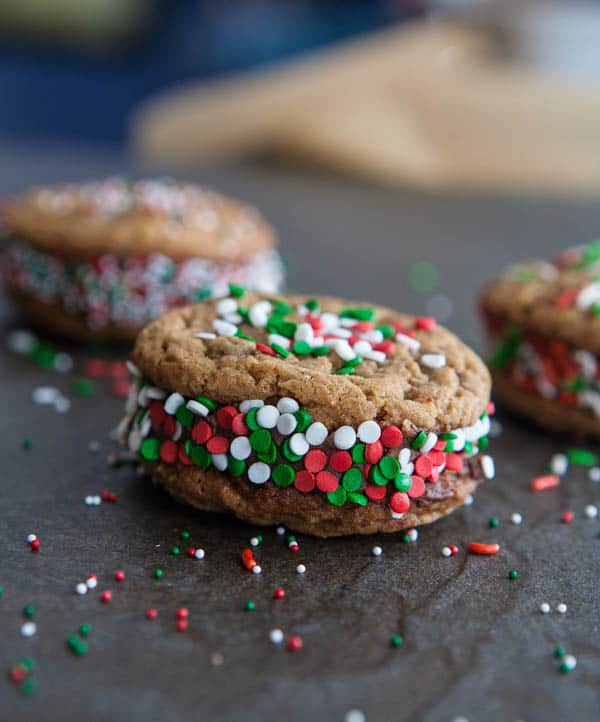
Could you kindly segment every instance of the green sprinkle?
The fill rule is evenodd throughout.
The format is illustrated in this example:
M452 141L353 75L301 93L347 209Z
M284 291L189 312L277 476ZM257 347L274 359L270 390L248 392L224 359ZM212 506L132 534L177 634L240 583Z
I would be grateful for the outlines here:
M597 240L590 243L584 249L576 266L576 270L582 270L594 264L600 257L600 241Z
M255 605L254 601L250 600L245 603L244 608L245 611L252 611L255 609Z
M395 476L394 481L394 485L397 490L401 492L405 492L409 491L412 485L412 479L410 475L400 472Z
M28 437L24 437L21 443L22 447L25 451L30 449L32 445L32 440Z
M410 543L412 540L410 536L411 535L405 534L402 537L402 541L405 543Z
M30 672L34 670L35 666L34 660L29 657L25 657L19 662L20 666L24 668L26 671Z
M379 486L384 486L388 484L388 479L383 475L379 469L378 465L371 465L370 474L370 480L375 484Z
M345 362L344 365L346 367L355 367L363 363L363 358L359 356L357 356L353 359L351 359Z
M257 452L264 452L268 451L272 444L272 438L270 432L265 429L261 428L251 432L249 439L252 449Z
M309 311L314 312L318 310L319 308L319 302L315 299L310 299L305 302L305 306Z
M558 646L553 650L553 654L555 658L560 658L565 656L566 652L566 651L563 647L559 646Z
M160 442L158 439L150 437L143 440L140 447L140 453L143 459L150 461L157 461L160 457Z
M290 305L285 302L281 300L277 300L273 302L273 313L277 315L285 316L291 314L294 309Z
M354 367L342 366L334 373L337 375L353 375L354 373Z
M293 484L296 474L296 473L293 467L287 464L277 464L272 471L272 477L275 484L281 487L287 487Z
M392 648L396 648L400 647L403 643L403 638L399 635L394 635L390 638L389 643Z
M299 340L300 341L295 341L292 347L292 350L296 355L301 356L309 355L313 349L307 341Z
M351 454L353 462L357 464L361 464L365 463L365 444L360 442L354 445L351 450Z
M73 390L75 394L81 397L87 397L92 396L95 392L95 385L93 381L85 377L81 377L73 382Z
M594 316L600 316L600 303L594 303L592 306L592 312Z
M357 504L361 506L366 506L368 502L367 498L364 494L356 492L348 492L347 495L348 501Z
M87 623L85 623L79 626L79 633L81 636L88 637L91 632L91 625Z
M195 444L192 448L190 456L193 462L197 465L204 469L206 469L210 466L211 460L210 454L205 447L206 446Z
M342 486L338 486L338 488L334 491L326 494L327 501L331 504L335 506L342 506L346 502L347 496L346 490Z
M432 263L428 261L418 261L411 265L408 272L408 285L414 291L425 293L433 291L439 285L439 273L437 267Z
M472 442L468 441L466 441L464 445L464 451L466 455L470 455L472 454L474 450L474 446Z
M342 318L349 318L354 319L360 321L372 321L375 316L375 312L373 309L365 308L343 308L338 315Z
M230 474L234 477L238 477L244 474L246 467L246 462L243 460L236 459L229 454L228 457L228 465L227 469Z
M0 598L2 597L4 590L2 586L0 584Z
M77 656L84 656L88 650L88 646L86 642L82 640L74 633L67 638L66 643L71 652L72 652Z
M245 422L249 429L253 431L259 430L261 428L256 420L256 415L258 411L258 407L251 407L248 411L245 418Z
M180 553L180 547L175 545L171 549L171 554L178 556Z
M392 326L386 325L381 325L376 327L376 330L380 331L384 338L384 339L388 339L394 336L395 332L394 328Z
M566 453L568 459L571 463L584 466L594 466L598 464L598 456L593 452L583 449L572 448L574 449L568 449Z
M22 610L22 612L23 616L29 619L33 619L35 613L35 609L32 603L29 604L25 605Z
M330 350L326 345L322 345L324 346L319 346L312 349L311 354L314 357L319 357L324 356L328 354Z
M342 479L342 484L345 490L351 492L358 491L362 483L363 477L362 472L358 468L354 467L349 469L343 474Z
M521 342L521 333L518 327L511 325L504 341L493 353L489 360L490 366L501 369L506 369L509 364L515 359Z
M216 411L216 406L215 402L208 398L204 396L198 396L194 399L202 404L212 412Z
M286 438L283 443L282 448L282 452L284 457L291 462L295 462L300 461L303 457L294 453L291 449L289 445L289 440L290 439Z
M262 452L257 452L258 459L270 465L274 463L277 459L278 451L277 447L273 442L270 447L266 451Z
M455 446L453 441L448 441L445 446L444 449L445 452L449 453L454 451Z
M36 686L35 679L31 677L28 677L22 681L20 685L20 689L22 693L26 696L30 694L34 691Z
M234 284L230 283L228 286L229 292L230 295L235 298L240 298L244 296L245 292L245 288L241 286Z
M495 517L491 517L488 522L488 526L491 528L495 528L499 526L499 519Z
M163 578L164 574L163 570L160 568L156 568L154 571L154 576L156 579L160 579Z
M184 531L181 531L180 536L183 540L189 540L191 535L190 536L190 532L186 530L182 530Z
M400 470L400 466L398 460L392 456L387 455L382 457L378 464L379 469L384 477L389 480L393 479L399 474Z
M489 439L486 435L486 437L482 437L477 441L479 451L482 451L488 448L489 443Z
M427 433L422 430L416 436L411 443L411 448L415 449L419 449L425 442L427 438Z
M242 340L244 340L252 343L256 343L256 341L254 337L244 334L239 328L235 335Z
M175 414L176 418L180 424L184 427L188 427L192 425L194 420L194 414L182 403L177 409Z
M289 351L278 344L277 343L273 343L272 345L271 343L271 348L279 355L284 358L287 358L289 355Z
M561 673L566 674L572 671L573 668L569 665L564 662L560 665L559 669Z
M250 323L249 318L249 313L248 309L240 306L239 307L238 305L237 312L242 318L245 323Z
M458 437L455 433L451 432L446 432L441 434L440 434L439 438L446 441L450 440L454 440Z
M517 579L518 577L518 570L514 569L510 569L508 573L508 578L512 580Z
M300 409L294 413L297 423L296 431L301 433L305 431L310 425L312 421L312 417L305 409Z

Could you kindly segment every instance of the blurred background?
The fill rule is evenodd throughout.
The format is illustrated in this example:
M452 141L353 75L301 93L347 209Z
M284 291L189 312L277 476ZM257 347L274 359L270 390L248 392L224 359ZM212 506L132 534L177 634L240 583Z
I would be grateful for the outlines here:
M190 168L210 161L259 155L311 165L381 183L439 191L468 188L495 191L595 195L600 191L600 2L525 0L227 0L4 0L0 1L0 143L60 143L109 146L130 151L142 162L162 168Z

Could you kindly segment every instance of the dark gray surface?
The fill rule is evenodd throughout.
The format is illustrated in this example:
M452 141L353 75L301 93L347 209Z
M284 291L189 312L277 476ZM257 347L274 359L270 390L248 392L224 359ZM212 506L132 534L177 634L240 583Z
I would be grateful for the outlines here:
M491 444L499 475L481 488L473 505L422 531L417 545L389 537L321 541L300 537L301 552L293 556L273 531L265 531L265 544L257 553L264 574L254 577L239 566L239 553L256 530L233 520L197 513L179 505L128 470L106 467L107 433L120 414L121 403L99 389L94 398L74 398L72 410L64 416L30 403L31 389L43 383L57 384L69 394L72 377L39 370L33 363L1 350L3 412L0 422L3 456L0 550L0 672L27 654L36 659L38 690L27 699L6 679L0 679L0 720L92 721L342 721L349 708L363 709L368 722L448 722L462 714L472 722L596 720L600 706L600 604L598 590L599 522L585 519L583 506L600 500L600 489L581 471L571 471L558 490L534 496L527 483L565 443L500 415L505 432ZM473 312L474 289L509 260L533 253L551 254L566 245L598 235L600 212L598 204L487 198L438 198L390 191L289 171L245 167L204 173L200 178L259 204L281 229L292 288L369 299L409 311L422 311L427 298L407 289L406 271L414 260L432 259L442 271L440 291L453 299L455 312L446 324L476 346L479 335ZM14 192L33 182L93 176L124 170L122 160L109 154L0 148L0 193ZM189 529L193 542L207 550L203 562L167 554L181 529ZM78 659L65 650L64 641L84 621L92 624L89 655ZM304 649L296 655L272 646L267 635L273 626L303 636ZM466 556L464 546L471 539L499 541L503 551L494 558ZM560 643L579 658L576 672L560 676L551 649ZM35 603L38 634L29 640L19 636L22 605ZM118 503L86 508L82 498L106 488L119 492ZM92 571L101 576L98 589L84 597L75 596L74 584ZM183 636L174 630L174 612L182 604L190 608L190 628ZM540 615L541 601L568 603L568 615ZM42 539L43 551L32 555L24 539L32 530ZM452 542L462 547L458 558L444 559L439 550ZM113 603L105 607L97 599L102 588L114 589ZM572 525L560 525L560 512L569 507L577 513ZM388 638L398 632L407 640L400 650L389 649ZM143 618L147 606L159 608L161 617L153 624ZM273 601L272 590L280 584L288 591L285 600ZM100 453L89 453L87 443L94 438L103 441ZM254 613L242 612L242 604L251 597L257 604ZM111 578L118 567L128 574L120 586ZM152 570L159 565L166 571L162 582L152 579ZM521 527L509 523L514 510L525 516ZM222 667L210 665L215 651L225 655ZM34 439L30 452L20 449L24 435ZM502 520L496 531L486 526L491 515ZM374 543L383 545L383 557L370 556ZM508 581L507 570L519 568L519 580ZM303 578L294 572L299 561L308 567ZM5 306L5 328L14 321Z

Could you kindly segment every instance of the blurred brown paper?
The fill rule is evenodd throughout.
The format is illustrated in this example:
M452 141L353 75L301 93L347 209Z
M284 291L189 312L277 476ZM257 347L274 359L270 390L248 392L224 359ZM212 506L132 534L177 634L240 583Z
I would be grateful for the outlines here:
M132 125L132 145L143 161L170 167L183 166L259 152L270 152L383 182L432 190L473 189L592 194L600 192L600 88L574 85L517 65L496 62L491 41L483 31L449 24L419 22L328 49L309 58L264 72L248 74L224 81L175 89L142 106Z

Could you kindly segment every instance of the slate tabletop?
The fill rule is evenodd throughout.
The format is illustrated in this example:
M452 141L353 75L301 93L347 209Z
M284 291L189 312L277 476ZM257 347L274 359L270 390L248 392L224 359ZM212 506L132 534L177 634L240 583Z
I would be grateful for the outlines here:
M490 441L498 476L480 487L473 504L422 530L416 544L391 536L319 540L300 535L297 554L270 528L255 555L264 569L258 577L240 567L240 552L260 530L225 517L200 513L176 503L129 467L114 469L105 462L113 446L108 434L120 417L122 400L111 395L107 381L97 381L94 395L78 397L72 388L92 350L74 348L75 371L65 374L46 370L2 345L0 434L2 454L0 525L0 716L1 722L152 722L270 722L358 722L450 722L464 717L471 722L588 722L600 717L600 520L586 518L584 506L600 502L600 485L588 479L587 468L571 468L558 489L534 495L528 481L544 470L552 454L584 442L547 434L498 410L498 436ZM511 260L538 254L549 257L565 246L600 235L600 206L598 202L470 195L440 197L378 188L296 169L249 164L200 170L194 177L257 204L280 229L291 289L370 300L410 312L438 311L464 340L481 350L480 331L474 310L476 289ZM0 196L17 192L34 183L79 179L140 170L119 155L93 148L0 146ZM415 291L406 279L415 261L432 261L439 273L438 288L426 293ZM49 383L71 398L71 411L63 414L31 402L32 389ZM24 657L33 659L35 690L27 696L8 677L9 670ZM64 643L84 622L91 625L88 654L76 657ZM269 642L272 628L303 637L303 649L295 654ZM464 553L469 540L498 541L502 551L493 558ZM562 675L552 651L558 644L577 657L577 669ZM34 604L37 633L28 639L20 634L24 605ZM169 553L178 542L204 548L203 561ZM107 489L117 494L117 502L86 507L84 497ZM20 324L11 305L1 304L3 337ZM74 586L92 572L98 574L98 587L82 597ZM181 605L189 608L189 628L184 634L175 630L175 612ZM25 540L29 532L39 535L41 551L32 554ZM440 550L450 543L460 547L458 556L444 559ZM388 642L395 633L404 637L403 646L393 649ZM114 591L110 605L98 601L105 588ZM144 619L148 607L160 610L156 622ZM566 508L576 515L569 525L559 521ZM272 599L277 585L286 588L285 600ZM539 613L542 601L553 606L549 615ZM566 615L553 610L561 601L569 606ZM123 582L113 580L117 568L127 573ZM510 523L514 512L522 513L522 525ZM384 549L380 558L370 552L376 543ZM157 566L165 571L161 581L152 576ZM255 601L255 611L243 611L247 600ZM295 573L299 562L307 565L305 575ZM518 569L518 579L507 579L509 569ZM184 529L191 534L188 544L179 538ZM489 528L489 518L498 517L500 526Z

